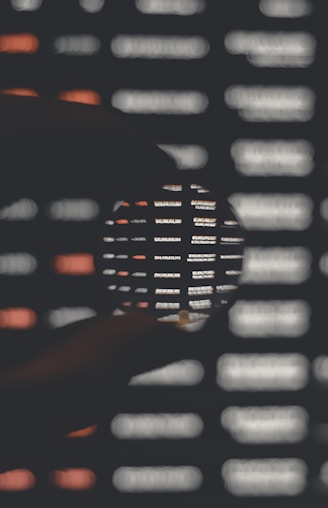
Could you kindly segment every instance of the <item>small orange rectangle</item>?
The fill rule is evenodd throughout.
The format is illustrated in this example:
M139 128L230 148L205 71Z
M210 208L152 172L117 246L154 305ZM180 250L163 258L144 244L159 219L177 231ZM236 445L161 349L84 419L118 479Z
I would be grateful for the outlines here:
M82 275L90 275L95 273L94 259L92 254L88 253L72 253L68 254L62 254L58 255L53 258L53 269L56 273L66 275L78 276Z
M50 475L50 480L52 484L56 487L60 489L69 490L87 490L93 487L96 483L96 475L91 469L87 468L68 468L61 470L54 470Z
M143 201L144 200L140 201L136 201L135 204L137 206L142 207L146 207L148 206L148 202L147 201Z
M129 275L129 272L127 271L117 271L117 275L123 277L125 277Z
M126 302L122 302L122 306L126 307L130 307L132 306L132 302L130 301L124 301Z
M14 492L23 491L29 490L35 486L36 480L35 476L30 470L26 469L15 469L7 471L0 473L0 491Z
M9 329L15 329L19 330L24 329L29 329L35 326L37 319L36 313L32 309L25 307L13 307L11 308L0 309L0 328Z
M35 90L28 88L11 88L7 89L2 89L1 88L0 93L8 95L23 96L38 97L39 95Z
M146 259L146 255L134 255L133 254L132 259L140 260L144 260Z
M139 308L148 308L149 306L149 302L137 302L136 306Z
M101 98L98 92L94 90L90 89L76 89L72 90L60 91L57 95L58 98L65 101L81 103L93 105L101 105Z
M31 54L36 53L39 48L40 44L39 39L34 35L30 33L14 33L10 34L0 34L0 52L4 53L17 54L22 53L27 54Z
M66 437L73 438L85 438L91 436L95 434L98 428L99 427L95 424L90 426L89 426L66 434Z
M129 222L129 220L127 219L117 219L115 222L120 225L128 224Z

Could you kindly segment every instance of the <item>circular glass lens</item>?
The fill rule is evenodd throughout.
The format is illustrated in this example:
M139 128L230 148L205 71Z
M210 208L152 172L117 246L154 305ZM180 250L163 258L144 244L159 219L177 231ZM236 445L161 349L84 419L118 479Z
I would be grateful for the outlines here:
M227 202L223 202L207 189L198 184L167 183L159 187L150 199L146 196L140 196L138 200L118 201L105 219L98 264L105 286L117 302L117 313L132 310L146 311L155 314L159 320L173 322L182 329L191 331L202 327L207 319L221 308L226 307L233 302L242 266L244 243L243 231L232 209Z

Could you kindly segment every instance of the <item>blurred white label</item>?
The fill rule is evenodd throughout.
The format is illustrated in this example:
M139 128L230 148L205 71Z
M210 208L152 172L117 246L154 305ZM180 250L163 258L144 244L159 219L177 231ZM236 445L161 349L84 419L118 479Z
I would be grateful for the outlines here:
M37 267L38 263L36 258L32 255L28 253L22 252L16 252L12 253L8 253L0 254L0 275L17 276L21 276L28 275L34 273Z
M323 219L327 221L328 221L328 198L325 198L321 201L320 206L320 213Z
M221 415L221 424L231 435L236 442L247 444L270 444L293 443L299 442L307 436L308 426L308 414L304 408L297 406L252 406L246 407L233 406L225 408Z
M208 153L205 147L198 145L186 145L164 144L160 144L159 147L172 157L175 161L178 169L199 169L203 168L206 164L208 160Z
M113 93L111 102L112 106L126 113L139 114L164 114L173 115L171 114L183 115L200 114L205 112L209 102L207 96L203 93L199 91L189 90L165 90L161 91L157 90L134 90L120 89Z
M303 460L292 458L260 458L258 459L232 459L228 460L223 464L222 471L222 475L226 489L232 494L238 496L296 496L302 493L307 485L307 467Z
M312 366L312 370L313 374L317 381L324 383L328 383L328 356L326 355L320 355L313 360Z
M120 439L187 439L199 437L203 429L203 422L199 415L194 413L178 413L176 414L164 413L158 414L119 414L115 416L111 423L111 430L114 435Z
M42 0L10 0L12 8L17 11L33 11L37 10L41 7L42 3Z
M284 18L298 18L302 17L307 16L312 12L312 3L308 0L260 0L259 5L260 10L264 15L269 17Z
M91 308L87 307L59 307L61 308L49 310L46 314L46 322L50 328L56 328L64 326L78 321L96 316L97 314L95 310Z
M328 252L325 252L320 258L319 263L319 267L321 272L324 276L328 276Z
M193 466L170 466L124 467L124 466L115 470L113 474L113 484L120 492L184 492L197 490L201 485L203 480L203 476L200 470Z
M253 176L270 177L275 176L279 177L284 176L302 177L311 173L314 166L314 147L309 141L302 139L289 140L277 139L268 140L260 139L237 139L231 146L231 155L236 167L237 171L243 175L251 177Z
M308 369L309 367L307 358L303 355L296 353L253 353L255 354L246 353L244 354L225 354L218 359L217 366L217 382L220 387L228 391L278 391L285 390L290 391L299 390L305 387L308 382L309 374Z
M112 53L118 58L164 59L184 60L204 58L208 54L209 48L209 43L205 38L198 36L185 36L177 35L173 36L165 35L137 35L119 34L112 39L111 44Z
M313 202L309 195L301 194L260 193L254 194L236 193L229 196L229 201L235 209L244 227L250 230L282 230L301 231L307 229L310 225L312 221Z
M242 274L240 280L240 284L300 284L309 278L311 271L311 265L312 257L310 251L303 247L249 247L245 249Z
M101 43L99 39L93 35L89 34L73 35L65 35L59 36L54 39L53 46L53 50L55 54L63 54L73 56L85 56L94 55L98 53L101 47Z
M99 213L99 206L94 200L86 198L81 198L79 199L63 199L52 202L48 204L47 208L47 212L50 218L55 220L70 221L87 221L95 219Z
M18 200L0 209L0 220L16 221L20 221L31 220L35 218L38 212L38 205L32 200L28 198L23 198Z
M245 55L248 61L253 65L257 67L306 67L313 63L316 50L316 40L314 36L308 32L286 31L255 31L235 30L228 33L225 37L224 41L226 50L230 53L236 55Z
M204 368L201 363L195 360L184 360L172 363L164 367L152 370L143 374L137 375L131 378L129 385L147 386L158 385L172 385L170 386L180 385L184 386L191 385L191 386L199 384L202 380L204 375Z
M135 0L135 4L137 9L144 14L157 15L178 15L185 16L198 14L204 11L206 5L205 0Z
M241 337L268 338L272 337L291 338L299 337L303 335L308 331L310 324L311 308L307 302L300 300L254 300L250 301L244 300L238 300L229 311L229 326L231 331L235 334Z
M105 0L79 0L79 4L81 8L85 11L89 13L96 13L100 11L104 6L105 4Z
M315 93L311 88L303 86L287 86L279 85L275 86L261 85L232 85L226 89L224 96L226 105L232 109L236 109L243 120L251 122L304 122L308 121L313 117L315 104Z
M320 470L319 477L320 479L327 488L328 484L328 461L326 461L321 465Z

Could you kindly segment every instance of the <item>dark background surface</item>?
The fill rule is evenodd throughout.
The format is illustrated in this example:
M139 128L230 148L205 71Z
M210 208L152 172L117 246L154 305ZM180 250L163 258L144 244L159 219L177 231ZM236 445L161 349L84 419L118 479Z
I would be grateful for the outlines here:
M272 250L260 273L271 272L270 282L253 277L249 267L248 278L241 285L237 303L230 312L228 326L215 321L207 330L206 346L188 367L204 374L201 380L185 377L185 383L132 385L119 413L132 416L191 413L203 422L203 432L190 438L173 438L168 429L165 439L150 438L152 426L144 438L119 439L111 431L111 420L99 423L96 433L88 438L65 439L56 457L32 470L36 484L30 489L9 492L0 478L2 506L32 507L45 502L54 506L203 506L321 507L326 505L328 489L327 343L326 339L327 251L327 157L326 149L327 81L325 70L327 41L326 26L327 5L324 0L283 2L302 14L298 17L269 16L262 7L271 3L257 0L235 0L194 2L201 10L191 15L142 13L134 0L106 1L99 12L89 13L76 1L10 2L3 0L0 6L0 89L7 91L23 87L46 99L57 97L64 91L89 90L104 110L112 108L112 98L117 90L196 91L207 96L208 106L199 114L157 113L123 114L137 130L141 129L160 145L199 145L207 155L202 165L194 163L176 172L206 180L218 195L225 194L235 203L237 193L244 198L259 193L264 201L252 211L256 227L235 207L245 225L250 256L252 248L300 248L301 267L293 279L284 264L289 260ZM75 168L82 168L83 179L75 190L61 194L61 186L40 197L38 181L24 197L37 201L39 213L30 220L8 220L0 209L2 234L12 241L10 248L1 247L2 253L26 251L29 233L35 240L32 252L39 264L35 274L11 277L1 271L1 308L27 306L35 311L39 321L36 328L25 330L0 330L4 349L16 358L33 353L32 338L53 329L56 311L66 309L59 319L74 320L99 311L91 298L97 285L93 277L64 277L49 270L49 261L59 253L92 251L96 221L50 221L46 211L50 201L75 197L94 198L89 183L96 183L94 171L81 154L75 158ZM305 65L254 66L243 54L237 55L227 52L225 35L237 29L243 32L284 33L306 32L315 38L316 44L312 60ZM269 87L291 87L291 100L301 86L312 90L315 97L314 113L305 121L296 121L283 115L278 120L246 121L240 110L229 108L226 90L234 85ZM312 145L313 167L302 175L280 170L279 176L265 174L265 167L257 177L240 173L231 152L232 143L241 140L304 140ZM149 58L118 58L111 50L111 39L120 34L198 35L208 41L209 51L202 59ZM113 486L113 474L119 467L194 466L203 480L201 487L175 487L171 476L147 477L145 491L140 493L136 478L130 493ZM89 468L98 478L93 488L59 488L50 471L63 468ZM1 34L32 33L39 39L39 49L33 54L5 52ZM86 33L99 39L101 45L96 53L87 55L78 41L73 44L74 50L55 51L59 37ZM246 417L239 412L239 423L249 441L242 442L230 424L222 425L222 413L233 407L250 409ZM57 153L38 162L47 175L63 175L69 161ZM292 199L294 194L306 196L297 217L310 214L309 223L298 227L288 219L298 204ZM153 179L160 167L147 161L147 166L131 168L133 176L144 170ZM278 222L273 219L280 210L279 199L289 197L289 208ZM230 377L224 377L227 354L234 355L235 369ZM46 298L31 297L31 289L37 282ZM49 233L49 241L39 242L38 231L42 225ZM258 425L257 434L242 426L248 417L251 427ZM271 194L278 196L272 208L267 208ZM243 361L248 362L243 375L238 369ZM229 390L223 380L236 380ZM117 173L105 178L117 183ZM246 385L255 372L253 388ZM3 179L9 169L1 163ZM256 443L256 436L261 434L268 437ZM176 8L182 7L188 3L176 1ZM287 101L281 107L282 112L292 103ZM260 408L272 410L265 417ZM96 158L105 161L98 148ZM103 201L108 197L102 186ZM266 53L263 41L258 47ZM164 0L156 5L171 5Z

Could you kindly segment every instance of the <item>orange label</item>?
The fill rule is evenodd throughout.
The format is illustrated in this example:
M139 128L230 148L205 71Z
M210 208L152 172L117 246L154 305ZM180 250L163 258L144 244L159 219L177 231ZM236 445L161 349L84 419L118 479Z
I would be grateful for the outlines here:
M100 105L101 101L100 95L96 91L89 89L73 89L75 90L61 91L57 96L58 98L65 101L81 103L95 105Z
M0 309L0 328L13 329L27 329L32 328L36 324L37 318L36 313L32 309L25 307L11 307L13 308Z
M34 35L29 33L18 33L14 34L4 34L0 35L0 52L13 54L18 53L34 54L39 48L40 43L38 38Z
M28 490L34 487L36 480L34 474L30 471L26 469L16 469L7 471L0 473L0 491L12 491L10 492L19 491L23 491Z
M57 488L69 490L86 490L91 488L95 485L96 481L96 477L95 473L91 470L87 468L69 468L61 470L54 470L51 474L51 481Z
M53 261L54 271L59 274L70 275L89 275L95 273L94 260L92 254L88 253L72 253L68 254L63 254L55 256Z

